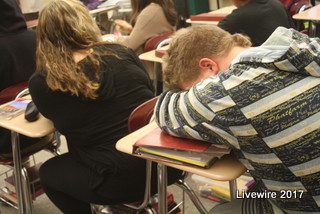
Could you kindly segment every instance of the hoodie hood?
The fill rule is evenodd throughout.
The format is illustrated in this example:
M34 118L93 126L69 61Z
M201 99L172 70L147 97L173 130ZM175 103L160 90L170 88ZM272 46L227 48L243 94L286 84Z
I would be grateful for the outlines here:
M262 67L274 69L275 67L283 71L297 72L299 71L311 74L310 73L310 69L320 70L318 68L312 65L319 61L318 51L314 51L319 49L319 38L310 38L306 35L299 32L293 29L287 29L283 27L278 27L268 39L261 46L249 49L245 51L233 60L232 64L241 63L248 63L255 67L261 66ZM291 64L294 63L295 65Z
M4 36L5 35L18 33L27 29L26 23L23 15L16 1L17 0L0 0L0 36Z

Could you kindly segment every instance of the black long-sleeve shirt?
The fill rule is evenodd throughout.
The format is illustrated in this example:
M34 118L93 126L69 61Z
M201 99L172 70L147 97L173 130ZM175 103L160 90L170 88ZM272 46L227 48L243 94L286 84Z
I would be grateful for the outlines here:
M69 152L73 154L75 158L95 171L99 174L104 175L116 174L119 170L130 167L130 162L124 161L125 154L117 151L114 146L118 139L128 134L127 123L128 117L132 110L140 104L153 97L153 90L151 82L146 71L138 58L132 50L115 44L110 44L103 47L113 51L119 56L102 56L102 61L106 64L102 67L103 73L99 93L99 97L95 100L86 99L58 91L54 91L50 90L45 80L46 74L45 70L38 71L32 76L29 83L29 87L32 98L39 110L44 116L53 121L54 125L66 138L68 146ZM98 185L98 179L91 184L94 186ZM90 69L85 72L90 74Z
M282 26L288 28L294 28L293 21L289 15L287 10L280 1L276 0L251 0L249 3L234 10L231 13L218 23L218 26L232 34L239 33L246 35L251 39L253 46L258 46L262 44L273 32L277 27Z

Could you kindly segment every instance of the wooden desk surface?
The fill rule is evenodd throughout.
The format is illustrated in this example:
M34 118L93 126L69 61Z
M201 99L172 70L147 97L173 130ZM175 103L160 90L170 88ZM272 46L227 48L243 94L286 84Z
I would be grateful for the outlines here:
M160 161L159 163L175 168L195 174L197 174L214 180L225 181L229 181L237 178L244 173L246 169L243 164L236 159L233 155L225 155L220 159L213 164L211 168L207 169L202 168L194 166L189 166ZM132 154L132 147L135 142L143 136L147 134L158 126L154 121L146 126L126 136L118 141L116 145L117 150L128 154Z
M155 50L151 50L151 51L146 52L139 55L140 60L155 62L162 63L162 58L155 56Z
M294 15L293 18L293 19L300 20L305 20L316 21L320 21L320 5L316 5L318 6L315 6L311 8L300 13Z
M163 62L161 57L157 57L155 54L155 50L151 50L151 51L146 52L139 55L140 60L149 61L154 62L161 63ZM165 46L164 46L158 49L165 50L169 48L169 46L167 45Z
M229 14L235 9L237 8L233 5L225 7L212 11L208 12L211 14ZM218 21L192 21L190 18L186 20L187 23L196 24L210 24L217 25L218 23Z
M42 137L46 135L55 131L55 129L52 122L44 117L40 114L39 119L36 121L32 122L28 122L28 121L24 119L24 113L10 120L1 120L0 118L0 126L9 130L14 131L20 134L22 134L26 136L35 138L38 137ZM7 104L2 104L5 105Z
M107 7L103 7L95 9L89 11L91 15L94 15L106 12L114 9L118 7L119 6L113 5Z

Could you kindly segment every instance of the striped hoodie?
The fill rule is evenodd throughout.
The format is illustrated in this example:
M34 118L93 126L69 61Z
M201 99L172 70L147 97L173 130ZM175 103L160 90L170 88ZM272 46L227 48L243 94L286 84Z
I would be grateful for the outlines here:
M155 111L156 121L162 130L174 136L197 139L218 144L224 144L232 148L237 157L247 168L259 185L259 191L273 193L277 197L267 197L258 201L259 210L263 213L287 213L291 214L320 213L320 77L320 38L311 38L292 29L280 27L260 46L246 50L233 60L228 70L217 75L204 80L194 86L188 91L167 91L160 96Z

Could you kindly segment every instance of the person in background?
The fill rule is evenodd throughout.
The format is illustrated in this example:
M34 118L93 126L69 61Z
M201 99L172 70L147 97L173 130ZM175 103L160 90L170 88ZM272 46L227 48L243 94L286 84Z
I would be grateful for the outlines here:
M119 42L131 48L138 54L143 53L143 47L146 41L150 38L158 35L164 33L171 32L175 31L178 19L176 11L172 0L131 0L132 14L129 23L123 20L115 20L117 31L128 35L123 35L115 36L114 39Z
M246 194L238 194L236 200L213 208L210 214L273 214L296 213L303 214L319 212L320 181L320 77L320 38L311 38L293 29L278 27L260 47L251 47L250 41L245 37L239 34L230 34L217 26L194 26L177 32L173 38L164 60L164 80L169 90L160 96L155 109L155 119L160 128L169 134L182 137L196 139L229 146L240 161L245 165L257 184ZM258 193L260 198L254 198Z
M27 28L25 20L20 8L15 0L1 0L0 3L0 91L10 86L27 81L32 74L34 73L35 69L36 35L35 31ZM0 159L12 158L11 133L8 129L0 128ZM20 134L21 149L25 149L34 143L40 139L36 138L29 138ZM26 150L22 150L23 154Z
M262 44L271 34L277 27L282 26L288 28L295 28L294 24L287 10L282 3L278 0L231 0L232 2L237 8L230 14L218 23L218 26L232 34L236 33L240 33L248 36L251 40L253 46L258 46Z
M79 0L52 0L41 11L37 28L37 70L30 80L29 87L32 98L41 113L53 122L55 127L67 139L68 152L50 159L43 164L40 169L40 179L42 187L49 198L63 213L74 214L91 214L90 203L108 205L138 201L144 198L146 163L143 159L117 151L115 145L118 140L128 134L127 122L130 114L137 106L153 97L153 91L151 82L141 62L132 50L121 45L103 42L99 29L86 7ZM168 184L173 183L181 175L181 171L170 169ZM152 177L152 193L156 192L157 180L156 169Z
M16 0L18 3L21 9L23 14L24 14L26 20L33 20L38 18L39 12L43 6L44 4L44 0Z

